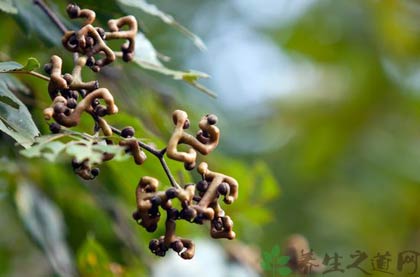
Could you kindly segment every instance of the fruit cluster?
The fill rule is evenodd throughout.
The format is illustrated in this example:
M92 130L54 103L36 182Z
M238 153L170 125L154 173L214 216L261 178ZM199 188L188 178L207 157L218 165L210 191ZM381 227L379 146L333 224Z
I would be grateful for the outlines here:
M231 204L238 196L238 184L236 180L223 174L210 171L206 163L202 161L196 169L203 178L196 184L178 185L165 162L165 157L184 163L185 170L195 169L197 162L197 153L207 155L217 147L220 137L220 131L216 125L218 118L211 114L203 116L198 124L199 129L195 136L185 131L191 126L187 113L181 110L174 111L172 116L175 127L166 148L159 150L135 138L135 131L131 126L120 130L109 125L104 117L118 112L113 96L108 89L100 87L98 81L83 82L81 74L83 68L87 67L98 73L101 68L111 63L119 56L127 62L132 60L134 56L137 21L132 15L108 21L109 32L99 27L91 26L95 19L95 12L87 9L82 9L71 3L66 9L70 18L84 18L83 26L77 31L65 31L62 40L63 46L73 54L75 63L71 74L62 72L62 59L58 56L54 55L44 69L50 76L48 90L52 104L43 111L46 120L54 120L49 129L54 133L60 133L64 127L70 128L78 125L83 113L89 114L94 119L96 140L100 140L98 134L101 130L106 144L114 144L110 136L115 134L121 137L118 144L126 149L126 153L132 155L135 163L141 165L147 159L144 149L159 159L172 187L164 191L158 191L159 181L152 177L142 177L136 190L137 210L133 215L134 219L149 232L155 232L160 218L160 209L166 210L166 230L165 235L150 242L150 250L158 256L164 256L169 247L185 259L191 259L194 254L194 242L175 236L176 221L181 219L198 224L210 221L210 235L214 238L234 239L236 234L232 231L233 223L217 202L221 196L226 204ZM94 179L99 173L99 168L92 168L92 164L87 159L81 162L73 160L72 165L76 174L85 179ZM125 39L119 51L114 51L107 45L106 40ZM103 153L102 161L110 160L115 156L110 153ZM187 151L178 150L180 143L190 146ZM177 198L182 209L176 209L172 203Z

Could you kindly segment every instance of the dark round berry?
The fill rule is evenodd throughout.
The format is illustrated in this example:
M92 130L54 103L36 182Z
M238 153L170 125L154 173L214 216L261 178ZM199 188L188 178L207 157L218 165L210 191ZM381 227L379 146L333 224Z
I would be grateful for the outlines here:
M99 175L100 171L100 169L98 168L94 168L91 170L91 174L96 177L97 176Z
M218 219L213 220L213 225L216 230L221 231L223 228L223 223L221 219L220 218L216 218Z
M171 208L167 210L168 219L169 218L173 220L175 220L179 218L179 213L177 209L175 208Z
M69 4L66 9L67 12L69 17L72 19L77 18L79 14L80 10L79 6L78 6L75 4Z
M190 122L188 119L184 122L183 129L188 129L190 126Z
M86 42L86 48L88 48L92 47L95 43L94 37L93 39L91 36L88 36L85 38Z
M75 90L70 90L69 95L70 97L76 100L77 100L79 96L79 92Z
M151 251L155 251L158 250L159 246L159 241L156 239L152 239L149 243L149 248Z
M202 224L204 223L203 221L205 220L205 216L204 218L203 214L199 214L194 218L193 222L197 224Z
M69 116L70 116L71 112L72 111L68 108L65 108L64 113L64 115Z
M209 125L213 125L217 123L218 119L216 115L210 114L208 115L207 116L207 121Z
M180 217L185 220L190 221L195 218L197 214L196 210L190 207L189 207L182 210L181 209Z
M133 127L129 126L122 129L121 134L122 137L126 138L133 137L135 133L135 129Z
M228 193L229 189L229 185L227 183L223 182L218 186L217 191L222 195L226 195Z
M66 108L63 103L57 103L56 105L55 103L53 110L54 108L54 113L57 114L59 114L64 113L64 112Z
M66 72L63 76L63 78L66 82L68 86L69 85L73 82L73 76L71 74L67 73Z
M161 204L162 200L160 197L155 195L156 196L154 196L150 198L150 203L151 201L152 206L157 206Z
M192 163L184 163L184 168L189 171L193 170L195 168L195 164L194 162Z
M166 193L167 198L171 199L174 198L178 196L178 191L174 188L168 188L170 189L166 190L165 195Z
M149 226L146 227L146 231L148 232L152 232L156 231L157 227L157 226L156 222L155 224L153 224Z
M79 89L79 93L82 98L85 98L86 94L87 96L87 91L85 89L81 89L80 91Z
M99 81L96 80L94 85L93 88L94 90L95 88L95 90L99 88Z
M96 29L98 33L102 39L105 39L106 34L104 29L100 27L97 27Z
M132 52L123 52L123 56L122 57L123 61L127 62L131 62L129 61L133 60L134 56L134 53Z
M77 169L81 167L81 163L79 163L75 160L77 159L72 159L72 165L73 169Z
M179 240L174 240L176 241L172 242L170 246L174 251L178 253L182 251L184 248L184 247L183 243Z
M196 136L197 140L198 140L202 143L204 144L208 144L210 141L210 139L207 132L203 132L201 129L197 134Z
M99 106L96 106L94 111L97 116L102 117L106 115L107 115L107 109L106 107L102 105L97 105Z
M206 180L202 180L198 182L196 186L197 190L203 192L205 192L208 188L209 185L207 181Z
M91 56L87 58L86 62L86 66L91 67L95 65L95 58L92 56Z
M67 100L67 107L71 109L72 109L76 108L77 104L77 101L73 98L71 98Z
M96 73L100 72L100 67L98 65L94 65L90 67L91 70Z
M49 127L50 131L55 134L59 133L61 129L61 125L58 125L60 124L53 122L55 123L50 124Z
M141 219L140 215L138 211L136 211L132 213L132 216L135 221L137 221Z
M45 73L49 75L51 74L52 70L52 64L50 63L46 63L48 64L45 64L43 68Z
M76 48L78 45L78 41L76 36L75 34L71 36L68 41L68 45L73 48Z

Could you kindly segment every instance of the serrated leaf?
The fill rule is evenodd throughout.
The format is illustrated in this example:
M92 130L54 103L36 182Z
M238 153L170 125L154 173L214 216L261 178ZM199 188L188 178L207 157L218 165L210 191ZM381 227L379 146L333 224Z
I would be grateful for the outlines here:
M25 105L10 91L4 80L0 79L0 96L2 100L0 102L0 130L7 134L16 140L21 145L26 148L33 144L35 137L39 135L39 131L36 126L32 119L32 117Z
M0 0L0 11L7 12L5 13L17 14L18 12L17 8L14 6L11 0Z
M42 193L29 183L25 182L21 182L16 189L15 200L19 216L24 225L31 236L44 252L55 272L60 276L75 276L76 272L69 249L65 240L65 227L62 214L58 207L50 200L45 197Z
M56 160L62 150L67 146L63 143L58 141L51 141L45 143L39 144L23 150L20 153L26 157L30 158L39 157L43 157L49 161L52 162Z
M278 268L278 273L282 276L286 276L292 273L292 270L288 267L282 267Z
M80 163L88 159L88 165L98 164L102 163L103 155L104 153L114 154L114 160L121 161L129 158L129 156L125 154L125 148L118 145L110 145L98 143L97 142L83 139L78 139L65 143L56 140L65 136L70 136L70 134L57 134L55 135L49 135L40 137L35 140L36 144L29 148L21 151L21 154L28 158L41 157L46 159L51 162L56 161L63 152L70 156Z
M215 93L210 90L196 81L202 78L206 78L210 77L206 74L198 71L185 71L173 70L168 68L161 63L158 58L158 54L151 42L142 34L142 33L138 33L136 37L136 46L134 60L139 66L145 69L150 70L157 72L161 74L170 76L176 80L182 80L198 89L203 92L215 98Z
M199 37L182 25L175 20L174 17L162 11L155 5L151 4L144 0L119 0L119 2L123 4L131 7L135 7L140 9L144 12L149 14L153 16L159 17L164 23L171 25L177 29L192 40L193 42L199 49L203 50L207 49L204 43Z

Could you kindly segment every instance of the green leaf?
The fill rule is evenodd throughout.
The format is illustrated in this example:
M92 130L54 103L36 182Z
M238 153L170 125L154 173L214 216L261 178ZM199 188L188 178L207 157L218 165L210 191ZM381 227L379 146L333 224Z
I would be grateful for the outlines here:
M43 251L54 270L60 276L75 276L76 272L69 249L65 240L65 227L61 211L52 201L48 199L37 189L26 181L22 181L18 186L15 195L15 201L19 217L30 235Z
M155 5L151 4L144 0L119 0L120 3L127 6L139 8L144 12L149 14L153 16L159 17L162 21L174 27L192 40L193 42L199 49L203 50L207 49L202 39L190 31L185 27L179 23L170 15L158 9Z
M290 257L288 256L281 256L278 258L278 262L276 262L280 265L284 265L288 263L290 259Z
M270 252L266 251L264 251L263 254L263 260L268 263L271 264L273 257Z
M198 83L197 80L201 78L206 78L210 77L206 74L198 71L183 71L173 70L166 67L159 61L157 52L151 42L142 34L142 33L138 33L136 37L136 45L134 61L141 67L145 69L150 70L157 72L161 74L170 76L176 80L182 80L203 92L215 98L215 93L204 86Z
M282 276L286 276L292 273L292 270L288 267L282 267L278 268L278 273Z
M80 139L76 138L75 140L65 143L56 140L63 137L70 136L70 134L58 134L56 135L49 135L40 137L36 139L36 145L33 146L27 149L22 150L20 153L26 157L31 158L38 157L42 157L51 162L55 161L59 158L61 153L64 152L73 158L79 163L88 160L88 165L98 164L102 164L103 153L115 154L113 160L119 161L124 160L129 158L129 155L125 154L125 148L118 145L110 145L98 143L93 140Z
M278 245L274 245L271 251L272 258L273 257L277 257L280 253L280 247Z
M11 0L0 0L0 11L6 12L7 13L16 14L19 12L13 4Z
M95 239L92 235L89 235L82 246L78 251L77 256L77 260L78 268L80 271L81 276L112 276L110 269L110 260L106 251Z
M22 70L29 71L33 71L33 70L38 68L40 67L40 63L39 62L36 58L31 57L29 58L28 59L26 64L22 69Z
M261 260L260 264L262 269L264 270L268 270L271 269L271 265L270 262L269 262L265 260Z
M27 61L25 67L21 64L14 61L2 62L0 62L0 73L5 73L14 71L18 70L27 71L31 71L40 67L40 63L39 62L36 58L30 57Z
M31 115L26 107L9 89L6 83L3 79L0 79L0 130L7 134L13 138L21 145L26 148L33 144L35 137L39 135L39 131L36 126L32 119ZM9 69L13 66L9 64Z
M0 73L4 73L17 70L22 69L24 66L16 62L12 61L7 61L9 62L0 62Z

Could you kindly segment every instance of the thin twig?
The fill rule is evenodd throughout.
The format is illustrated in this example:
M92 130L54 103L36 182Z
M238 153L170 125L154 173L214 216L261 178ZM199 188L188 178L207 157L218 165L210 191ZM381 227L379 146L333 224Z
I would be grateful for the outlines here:
M137 139L138 144L145 150L152 154L159 159L160 162L172 186L177 188L180 189L181 187L176 181L171 172L164 158L164 154L166 153L166 148L162 149L163 150L158 150L151 146L138 140ZM118 129L110 125L109 126L113 132L119 136L121 136L121 130Z
M40 73L34 71L18 70L12 70L14 71L0 72L1 73L11 73L22 74L26 74L31 75L38 78L49 82L50 80L50 78Z
M50 10L50 9L45 3L43 0L33 0L33 2L34 4L39 6L42 10L50 19L60 30L62 33L66 33L67 32L67 28L66 27L57 16L54 12Z

